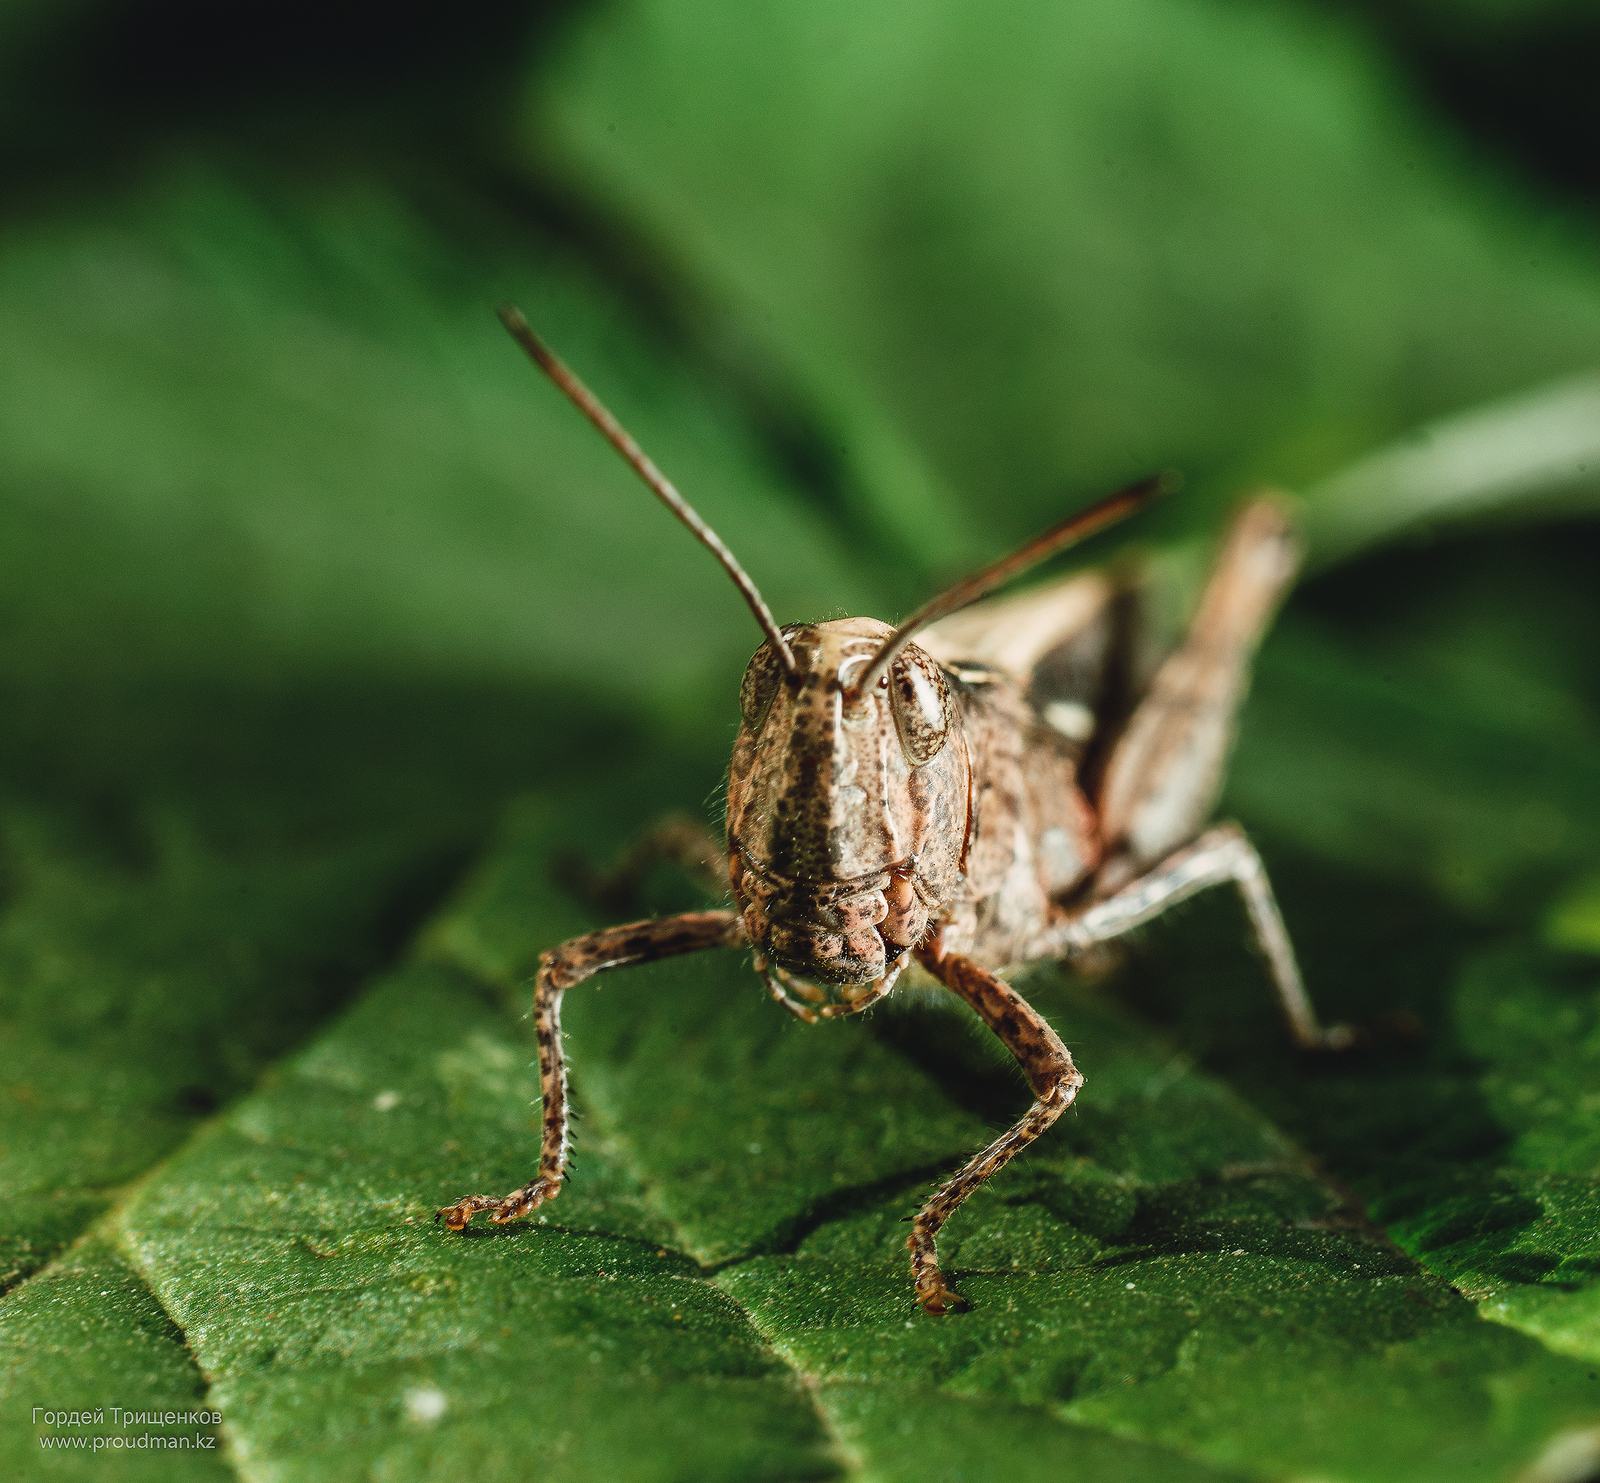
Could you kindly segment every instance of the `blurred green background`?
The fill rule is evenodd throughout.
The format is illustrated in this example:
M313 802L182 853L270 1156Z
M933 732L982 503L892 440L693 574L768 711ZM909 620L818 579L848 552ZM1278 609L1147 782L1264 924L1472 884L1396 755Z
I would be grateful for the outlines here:
M208 1395L227 1411L225 1471L260 1477L431 1476L452 1457L525 1477L499 1444L574 1406L589 1440L545 1461L555 1477L982 1477L994 1456L1044 1477L1072 1427L1084 1477L1600 1477L1600 1419L1582 1365L1600 1362L1600 1144L1600 578L1593 510L1600 487L1600 10L1574 0L1131 0L479 3L457 7L0 0L0 1216L0 1325L13 1349L0 1420L15 1467L43 1468L27 1406ZM376 1305L339 1352L375 1389L333 1401L315 1364L278 1379L253 1343L281 1300L240 1308L227 1273L259 1259L171 1232L251 1228L272 1252L331 1242L357 1206L425 1213L468 1181L523 1177L526 1088L475 1155L457 1058L429 1082L438 1114L372 1144L375 1173L351 1174L344 1112L283 1137L345 1194L297 1220L206 1203L278 1176L209 1173L216 1140L266 1124L279 1078L335 1062L356 1107L379 1063L472 1034L512 1047L528 961L581 919L547 898L546 861L575 847L603 857L668 806L713 815L755 627L723 577L505 338L491 311L509 298L598 392L742 558L780 618L904 613L944 583L1130 477L1181 467L1185 493L1081 556L1147 550L1177 612L1232 501L1261 482L1303 491L1312 569L1264 651L1226 801L1263 842L1319 998L1374 1036L1344 1067L1307 1067L1285 1055L1228 907L1197 908L1115 980L1105 1056L1165 1056L1217 1137L1199 1152L1142 1156L1135 1122L1083 1144L1010 1199L1039 1272L1178 1238L1215 1217L1369 1243L1446 1309L1495 1319L1527 1352L1435 1335L1413 1378L1320 1378L1328 1437L1281 1395L1256 1423L1225 1419L1260 1379L1105 1409L1145 1361L1100 1381L1017 1378L1024 1342L1060 1358L1070 1330L946 1339L921 1381L904 1355L829 1348L827 1305L714 1284L713 1310L791 1367L704 1426L677 1392L649 1393L699 1441L606 1447L645 1386L517 1401L511 1358L472 1369L472 1304L437 1272L438 1333L408 1350ZM870 1156L792 1107L797 1164L723 1227L673 1184L721 1160L718 1124L630 1143L661 1091L641 1053L620 1044L588 1090L602 1169L589 1227L683 1252L697 1283L802 1246L866 1206L817 1204L839 1181L896 1201L1018 1099L1010 1074L934 1016L885 1013L859 1043L931 1132L883 1131ZM713 1017L691 1039L679 1094L759 1120L778 1073ZM1270 1200L1219 1216L1193 1190L1239 1162L1231 1138L1296 1151L1340 1211ZM428 1449L414 1439L428 1354L505 1409ZM372 977L426 959L470 979L460 1014L410 1005L384 1030ZM1071 1203L1106 1183L1150 1192L1136 1240ZM995 1399L987 1410L892 1443L897 1415L951 1394ZM625 1320L600 1302L551 1320L575 1344ZM1389 1323L1333 1302L1316 1321L1341 1343ZM724 1334L694 1353L748 1379L762 1368ZM1453 1363L1462 1417L1496 1406L1493 1435L1439 1408ZM912 1388L891 1406L850 1391L881 1372ZM841 1038L792 1073L827 1081ZM382 1275L360 1267L343 1289L358 1306ZM801 1405L793 1376L842 1400Z

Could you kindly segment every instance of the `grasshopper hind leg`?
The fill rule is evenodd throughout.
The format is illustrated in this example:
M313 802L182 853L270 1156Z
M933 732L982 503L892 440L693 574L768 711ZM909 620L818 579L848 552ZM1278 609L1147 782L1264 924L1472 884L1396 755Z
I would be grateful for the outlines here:
M1260 857L1240 826L1227 822L1213 828L1142 875L1052 930L1040 956L1081 952L1124 935L1200 891L1216 885L1234 883L1243 898L1254 938L1267 964L1292 1037L1302 1049L1333 1050L1348 1048L1357 1038L1347 1026L1321 1026L1304 985L1292 945Z

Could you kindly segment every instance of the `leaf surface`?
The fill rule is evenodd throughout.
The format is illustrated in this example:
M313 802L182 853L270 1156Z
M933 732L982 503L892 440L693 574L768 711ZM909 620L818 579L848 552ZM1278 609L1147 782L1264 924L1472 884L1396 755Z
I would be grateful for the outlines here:
M143 1482L220 1483L235 1476L217 1445L217 1428L210 1424L124 1422L121 1411L209 1412L206 1384L175 1325L138 1274L103 1233L87 1236L40 1276L0 1304L0 1338L8 1360L0 1376L0 1403L8 1420L0 1444L7 1476L91 1479L114 1467L120 1476ZM73 1412L88 1413L82 1424L68 1419ZM159 1446L138 1445L143 1438L159 1439Z
M813 1030L780 1016L733 953L633 970L570 996L565 1022L582 1118L577 1174L532 1223L453 1236L428 1220L440 1200L520 1183L535 1156L527 1029L502 1008L518 962L578 922L540 865L563 837L605 838L616 791L561 805L529 803L455 906L426 932L423 960L372 988L347 1018L151 1182L121 1218L126 1240L213 1379L246 1468L327 1477L336 1455L427 1476L443 1457L470 1455L492 1476L516 1474L499 1437L539 1437L558 1476L776 1476L905 1471L905 1420L954 1410L959 1447L1004 1446L1020 1467L1042 1467L1085 1428L1085 1467L1124 1477L1129 1467L1351 1478L1506 1477L1594 1413L1586 1368L1480 1317L1471 1303L1376 1237L1261 1115L1097 991L1042 973L1028 983L1091 1072L1079 1112L951 1221L944 1250L973 1311L943 1322L919 1314L908 1287L902 1222L930 1177L1026 1099L1012 1070L939 1003ZM612 1420L621 1411L660 1433L675 1416L670 1467ZM1231 975L1266 996L1238 953Z

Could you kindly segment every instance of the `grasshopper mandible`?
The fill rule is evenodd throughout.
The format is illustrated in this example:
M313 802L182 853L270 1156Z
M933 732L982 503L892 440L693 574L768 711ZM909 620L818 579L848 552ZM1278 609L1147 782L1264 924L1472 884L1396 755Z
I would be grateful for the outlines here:
M1205 827L1218 792L1253 651L1298 567L1299 550L1283 502L1259 497L1236 515L1184 640L1120 706L1107 699L1126 675L1127 592L1096 571L1016 596L970 606L1015 575L1164 493L1164 478L1133 485L1050 530L932 601L895 629L870 617L779 626L738 562L596 399L538 339L516 309L501 312L511 334L727 569L767 637L746 668L727 792L726 849L677 834L656 841L667 852L714 859L731 887L733 908L636 922L580 936L541 955L534 1004L542 1093L542 1149L538 1176L503 1198L468 1196L438 1213L456 1231L481 1211L503 1224L558 1196L568 1166L568 1100L558 1011L565 991L602 971L713 948L749 949L773 999L807 1023L858 1013L886 997L912 960L971 1007L1020 1062L1036 1099L1019 1121L947 1180L915 1216L908 1241L916 1300L936 1316L965 1301L946 1286L937 1263L936 1234L960 1204L1062 1115L1085 1081L1052 1027L999 975L1009 964L1074 957L1124 934L1204 888L1230 882L1238 887L1296 1043L1321 1049L1348 1043L1348 1031L1319 1028L1260 858L1236 823Z

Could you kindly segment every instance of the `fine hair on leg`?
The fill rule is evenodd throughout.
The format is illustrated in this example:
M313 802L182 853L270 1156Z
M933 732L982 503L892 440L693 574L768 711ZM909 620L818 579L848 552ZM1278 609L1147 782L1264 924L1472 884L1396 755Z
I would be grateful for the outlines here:
M541 956L536 982L534 1013L540 1069L542 1112L541 1158L537 1177L503 1197L468 1196L438 1211L436 1217L453 1230L463 1230L478 1212L487 1212L491 1221L499 1224L522 1217L558 1195L568 1164L570 1118L560 1024L560 1004L565 991L603 971L650 962L712 948L747 945L742 921L735 912L718 911L693 913L617 926L573 939Z

